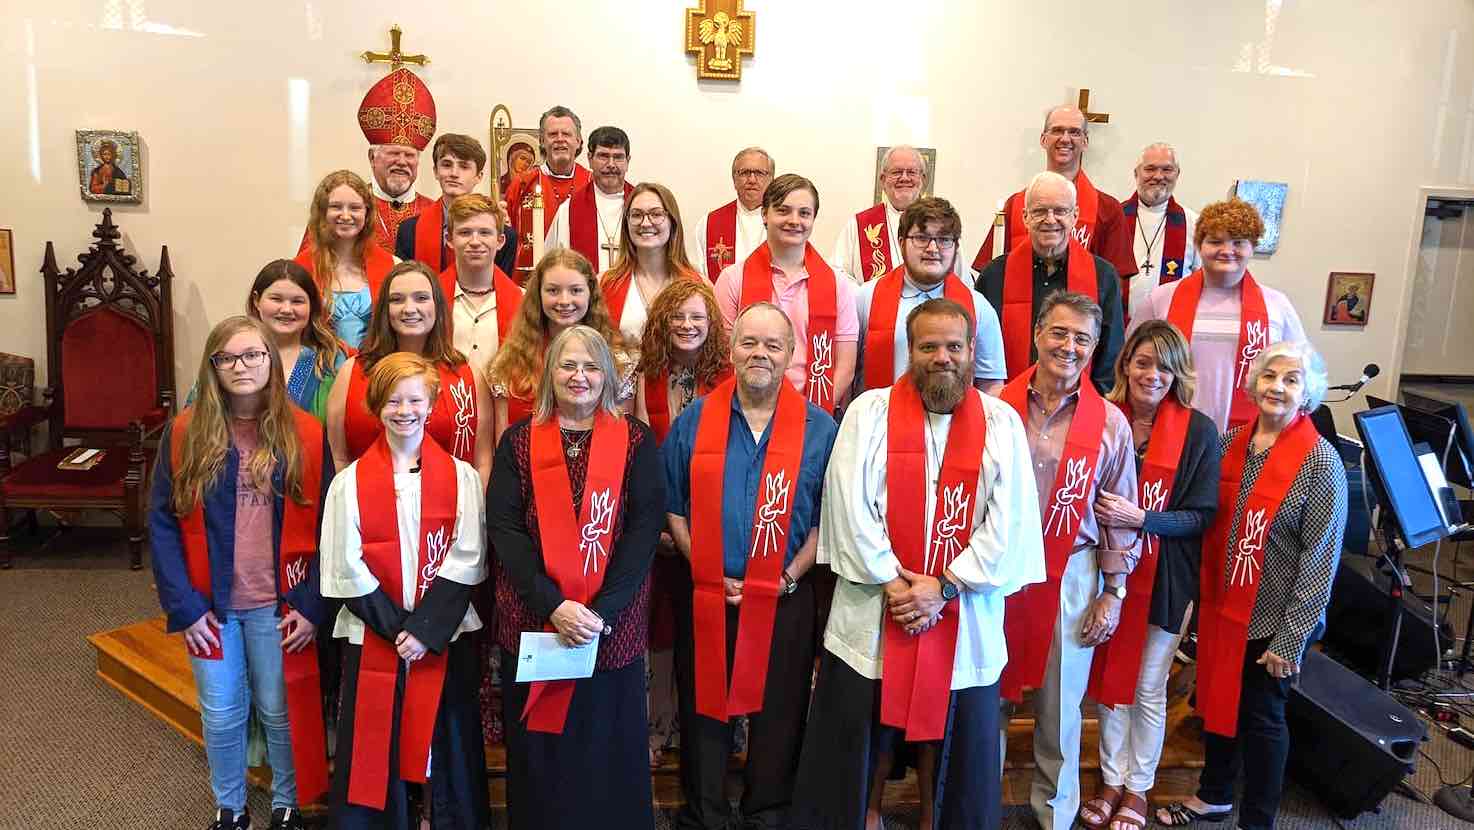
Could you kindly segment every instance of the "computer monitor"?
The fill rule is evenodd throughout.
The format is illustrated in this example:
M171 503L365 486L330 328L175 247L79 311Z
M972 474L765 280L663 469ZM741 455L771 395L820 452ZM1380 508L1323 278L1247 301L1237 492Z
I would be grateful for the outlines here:
M1467 410L1460 402L1441 399L1403 390L1402 395L1406 406L1448 419L1457 427L1457 447L1462 456L1462 463L1457 463L1451 454L1445 473L1450 482L1469 489L1474 489L1474 455L1474 430L1471 426Z
M1366 472L1384 511L1390 511L1392 521L1405 546L1412 549L1447 536L1449 532L1441 514L1434 494L1414 452L1413 443L1398 407L1386 406L1353 414L1355 425L1367 452Z

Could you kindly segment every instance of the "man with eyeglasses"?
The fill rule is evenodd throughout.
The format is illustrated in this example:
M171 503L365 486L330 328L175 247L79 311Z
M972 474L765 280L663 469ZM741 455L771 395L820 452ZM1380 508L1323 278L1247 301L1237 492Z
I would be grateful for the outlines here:
M1005 386L999 398L1013 407L1022 419L1033 466L1042 526L1046 581L1029 585L1006 599L1004 631L1009 653L1000 681L1000 696L1017 703L1026 688L1035 688L1033 748L1035 770L1029 804L1043 830L1070 830L1076 820L1080 797L1081 704L1092 676L1093 651L1115 633L1126 592L1126 579L1140 557L1140 535L1130 529L1105 526L1096 517L1094 505L1100 492L1110 492L1135 505L1137 500L1137 478L1131 428L1121 409L1106 402L1083 375L1101 340L1102 309L1089 295L1066 291L1053 291L1043 300L1032 334L1039 361Z
M855 395L870 389L889 387L906 372L909 352L904 323L911 310L934 298L950 299L969 311L974 330L971 380L974 387L993 395L1004 385L1005 373L1003 344L997 313L980 293L968 287L954 272L962 226L960 216L950 202L938 197L924 197L914 202L899 216L898 231L902 262L878 279L867 282L856 291L856 305L861 335L856 374Z
M1109 261L1121 276L1128 279L1137 272L1130 239L1119 201L1094 187L1082 167L1083 157L1089 145L1088 120L1076 106L1059 106L1048 111L1039 140L1045 155L1046 170L1059 174L1074 184L1078 195L1078 211L1073 233L1086 250ZM1020 191L1010 196L1002 208L1004 220L1002 254L1011 251L1026 237L1023 209L1024 192ZM997 227L990 227L988 235L972 262L973 271L981 271L994 256L994 238Z
M626 180L630 157L630 140L624 130L613 126L601 126L590 134L588 155L592 180L574 192L557 210L547 235L545 250L568 247L581 253L595 265L597 273L601 274L611 267L618 253L620 232L625 202L633 188Z
M533 233L547 234L559 207L578 189L589 183L591 176L589 170L575 161L583 149L581 122L576 113L561 104L547 110L539 120L539 134L543 163L512 180L503 196L510 213L517 247L514 269L508 272L520 283L525 282L535 264L533 260ZM533 196L540 189L542 197L544 223L541 228L533 228Z
M842 268L853 279L863 283L878 279L900 265L902 257L898 227L901 213L919 198L924 190L929 173L924 157L911 145L896 145L888 149L882 159L879 181L884 195L883 201L849 217L837 239L831 261Z
M1158 285L1170 283L1194 272L1199 266L1198 252L1191 243L1198 216L1197 212L1180 206L1173 195L1180 171L1174 148L1167 143L1153 143L1143 149L1134 168L1136 191L1122 206L1127 231L1133 240L1134 257L1139 269L1123 292L1128 298L1128 319L1137 316L1136 309Z
M714 283L724 267L747 258L766 238L762 207L762 196L775 174L775 162L767 151L754 145L739 151L733 160L731 170L736 199L710 212L703 223L697 225L695 234L696 246L692 261L704 277Z
M1035 175L1024 192L1022 214L1027 233L1025 240L985 265L978 277L974 287L985 296L1001 318L1007 379L1012 380L1026 370L1037 357L1034 344L1029 340L1030 322L1038 316L1041 301L1053 291L1061 289L1085 295L1101 307L1104 321L1096 333L1099 342L1089 376L1098 390L1105 393L1114 383L1114 363L1123 341L1121 290L1117 269L1108 260L1090 253L1074 234L1078 214L1075 186L1064 176L1046 171Z

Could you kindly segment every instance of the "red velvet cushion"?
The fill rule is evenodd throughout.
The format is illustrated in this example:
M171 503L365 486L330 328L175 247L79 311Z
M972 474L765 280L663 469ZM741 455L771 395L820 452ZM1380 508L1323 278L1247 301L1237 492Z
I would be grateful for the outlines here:
M27 460L14 469L9 476L0 481L0 494L8 500L22 498L122 498L124 491L123 479L127 471L128 450L126 445L107 449L103 459L89 470L58 470L56 464L77 448L71 447L42 454Z
M64 419L67 429L121 429L157 406L157 386L153 335L136 320L107 307L101 307L84 314L68 325L61 338Z

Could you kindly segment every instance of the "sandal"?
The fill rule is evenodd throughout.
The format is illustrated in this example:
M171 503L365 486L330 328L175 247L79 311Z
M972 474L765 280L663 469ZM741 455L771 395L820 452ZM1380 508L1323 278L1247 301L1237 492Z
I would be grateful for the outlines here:
M1144 830L1150 810L1149 804L1144 797L1127 791L1107 824L1108 828L1122 827L1134 830Z
M1157 809L1155 818L1158 824L1169 827L1176 827L1188 825L1196 821L1215 823L1224 821L1230 818L1233 813L1232 808L1204 813L1200 813L1190 808L1182 802L1173 802L1165 807ZM1167 818L1163 818L1164 811Z
M1124 794L1122 789L1108 785L1103 787L1099 795L1082 805L1077 814L1077 822L1085 827L1099 830L1106 828L1122 799Z

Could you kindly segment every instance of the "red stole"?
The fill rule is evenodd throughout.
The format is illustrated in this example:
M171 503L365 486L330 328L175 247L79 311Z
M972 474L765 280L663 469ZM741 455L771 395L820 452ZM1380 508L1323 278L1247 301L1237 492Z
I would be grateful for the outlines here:
M1094 251L1095 230L1099 215L1099 194L1081 167L1074 181L1077 200L1077 220L1071 235L1088 250ZM1010 252L1029 237L1023 221L1024 191L1020 191L1011 195L1006 201L1003 209L1004 219L1004 250ZM993 257L995 224L990 229L972 265L974 270L981 271Z
M523 292L521 288L506 275L500 268L493 266L494 270L492 283L496 306L498 343L505 342L509 334L519 306ZM458 278L457 266L453 261L450 267L440 273L439 280L448 307L451 307L451 313L445 324L454 332L454 307Z
M891 235L889 230L885 203L882 202L856 214L859 259L858 263L859 275L866 281L878 279L889 273L895 267L891 257Z
M437 271L443 270L455 261L453 252L448 243L444 225L445 197L443 196L418 214L415 228L413 258Z
M1267 308L1262 290L1247 269L1240 283L1240 329L1237 347L1237 362L1229 418L1229 429L1248 423L1257 417L1257 407L1243 387L1250 363L1269 344L1270 326ZM1187 340L1191 343L1196 314L1203 290L1205 278L1201 268L1182 281L1173 292L1166 319L1183 333Z
M1198 704L1208 732L1230 737L1235 736L1248 628L1258 591L1267 534L1296 475L1320 438L1310 419L1301 414L1280 434L1245 502L1232 556L1232 571L1228 570L1230 531L1240 516L1232 509L1240 494L1245 463L1257 419L1246 425L1231 443L1223 459L1218 511L1204 538L1201 572L1202 611L1199 617L1199 657ZM1293 661L1300 655L1280 655Z
M978 487L987 427L981 399L970 387L954 411L935 491L934 514L930 528L925 525L926 495L917 483L926 481L927 465L926 425L928 415L908 374L890 387L887 426L887 532L900 565L914 572L942 578L946 567L968 544L977 507ZM914 637L887 614L884 622L880 720L885 725L906 729L906 741L940 741L945 734L960 613L954 599L933 629Z
M669 431L672 418L669 411L669 371L664 371L658 374L646 374L643 379L649 425L659 441L663 443ZM733 376L729 366L708 382L701 384L697 390L697 398L707 395L719 385Z
M310 642L298 652L282 652L284 682L299 803L307 804L319 801L328 789L328 772L316 643ZM308 577L312 559L318 555L318 521L322 508L320 501L324 459L322 424L315 417L293 405L294 426L302 447L302 494L309 502L300 505L287 494L282 497L283 510L278 548L278 591L284 596ZM202 498L189 513L179 519L187 573L192 587L206 597L212 597L209 551ZM175 418L171 428L171 462L176 471L181 464L185 432L195 410L189 406ZM221 659L223 655L218 648L202 659ZM289 607L283 602L279 610L284 615Z
M474 464L478 420L476 408L476 389L473 371L467 362L453 368L443 363L436 363L440 378L440 390L426 424L426 435L456 458ZM344 414L344 434L350 457L357 459L363 456L379 438L384 430L378 413L369 411L365 403L368 383L361 359L355 359Z
M1186 252L1187 223L1185 210L1176 202L1174 197L1169 196L1164 218L1165 228L1158 284L1165 284L1183 278ZM1135 239L1139 199L1138 194L1134 193L1129 199L1122 203L1126 234Z
M737 238L737 200L733 201L709 213L706 222L706 271L708 280L714 283L724 268L735 262Z
M1004 632L1011 651L1001 679L1000 693L1009 700L1020 701L1024 687L1038 687L1043 680L1058 611L1062 578L1074 548L1080 522L1092 508L1092 494L1106 417L1104 400L1083 373L1079 385L1079 396L1051 490L1043 525L1046 582L1029 585L1006 599ZM1014 407L1027 426L1029 419L1028 390L1036 368L1032 367L1005 386L999 397Z
M621 327L623 311L630 291L634 282L633 269L617 274L609 272L600 283L613 325L617 329ZM678 272L669 279L698 279L697 275L689 272Z
M1034 327L1034 270L1032 243L1026 239L1012 248L1005 263L1001 319L1007 376L1011 381L1031 365L1032 334ZM1082 293L1099 302L1099 288L1094 258L1077 240L1071 239L1068 246L1066 288L1069 292Z
M1128 594L1123 604L1119 625L1113 637L1096 648L1087 693L1098 702L1109 706L1128 705L1134 702L1142 651L1146 639L1151 602L1161 541L1154 533L1143 536L1142 557L1127 579ZM1170 498L1189 427L1191 408L1182 406L1170 392L1158 406L1138 480L1138 503L1144 511L1165 511ZM1131 409L1129 402L1117 404L1130 419Z
M401 662L395 644L380 637L365 625L357 684L352 757L348 788L348 802L382 810L386 800L393 729L396 676ZM355 469L358 517L361 529L363 561L396 608L404 602L401 543L391 457L387 441L381 436L358 460ZM457 507L457 475L451 457L432 440L421 444L420 536L415 572L420 577L413 591L416 607L422 601L453 542ZM446 671L446 655L427 652L421 660L406 666L403 700L399 712L399 780L425 782L431 742Z
M887 387L894 383L898 375L894 362L894 350L897 328L904 325L899 316L899 302L904 285L905 265L896 268L879 278L872 297L864 338L865 350L863 381L865 390ZM954 274L949 273L944 280L943 293L946 298L958 303L967 310L970 321L975 313L971 290Z
M362 265L365 281L369 289L372 304L376 303L381 290L383 281L395 263L392 255L388 250L371 243L366 248ZM309 272L326 302L331 291L332 274L323 279L318 278L315 267L315 247L309 243L293 260Z
M833 412L836 406L835 371L833 352L837 322L837 301L838 287L835 274L810 243L805 243L805 266L808 276L807 297L808 301L807 352L810 361L805 393L808 400L828 412ZM752 252L743 265L740 298L740 309L761 301L773 301L772 256L769 245L765 242Z
M588 446L589 458L581 505L575 505L557 416L531 425L529 449L533 496L539 522L539 543L547 575L557 583L564 597L587 606L600 591L613 545L613 529L622 510L622 492L629 445L629 428L622 417L599 411ZM562 734L576 684L573 680L533 682L522 715L530 731Z
M591 175L588 169L575 162L572 176L564 178L544 174L542 165L530 169L520 177L511 181L505 193L511 221L518 240L516 267L519 284L525 282L527 274L535 265L532 259L532 236L534 232L546 236L558 208L573 192L591 181ZM543 228L533 230L533 196L540 185L543 202Z
M795 487L799 476L806 422L806 402L789 383L781 383L762 470L763 486L754 506L752 544L748 557L729 689L726 668L726 616L722 495L735 380L726 380L706 397L697 429L690 466L692 576L694 584L692 613L695 642L696 712L724 723L732 716L761 711L775 618L788 546Z
M603 242L596 202L595 185L591 182L574 192L569 200L568 220L569 228L568 247L584 255L594 266L596 271L600 269L599 254ZM605 229L613 234L609 239L616 244L619 238L619 227ZM624 189L624 200L628 199L634 188L626 182ZM615 257L611 254L609 267L613 266Z

